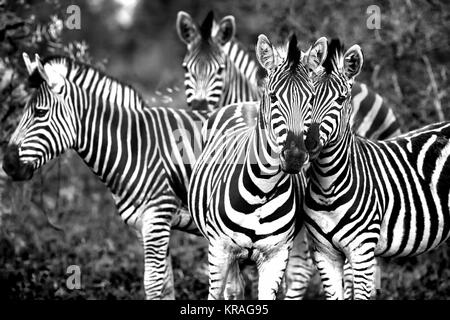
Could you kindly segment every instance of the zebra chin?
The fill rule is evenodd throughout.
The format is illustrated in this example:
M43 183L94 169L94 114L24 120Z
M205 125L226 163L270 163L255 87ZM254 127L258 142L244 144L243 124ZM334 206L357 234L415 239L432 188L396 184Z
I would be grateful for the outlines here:
M32 163L25 163L20 161L18 147L14 145L10 145L7 149L4 156L3 163L3 169L7 175L11 177L15 181L23 181L30 180L33 176L34 171L34 167Z

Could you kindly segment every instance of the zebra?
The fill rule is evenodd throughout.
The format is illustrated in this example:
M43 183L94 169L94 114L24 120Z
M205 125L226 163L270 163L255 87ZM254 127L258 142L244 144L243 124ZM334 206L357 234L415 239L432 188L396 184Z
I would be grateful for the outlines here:
M315 88L310 125L308 129L305 143L312 159L304 204L305 222L312 245L313 255L322 279L327 299L339 299L343 298L342 267L345 258L349 260L353 274L353 299L368 299L374 284L374 267L375 257L400 257L416 255L431 250L445 241L450 233L450 134L450 122L432 124L389 140L375 142L352 133L349 119L352 113L351 92L353 81L362 68L363 56L361 48L357 45L350 47L345 53L339 40L334 39L329 44L327 57L320 70L312 77Z
M259 101L262 93L258 84L259 80L264 74L264 69L259 67L253 56L240 42L235 39L236 27L235 18L230 15L226 16L217 24L214 19L214 13L210 10L201 25L197 24L187 12L179 11L177 16L176 27L178 35L181 41L186 44L187 51L182 64L185 72L185 86L187 102L189 106L195 110L200 109L215 110L225 105L248 101ZM356 133L362 136L377 140L387 139L401 134L401 127L392 108L385 104L382 97L363 83L355 82L352 91L353 112L351 122Z
M57 56L41 61L37 54L33 63L25 53L24 60L30 75L30 83L36 88L27 104L19 124L12 136L4 156L3 170L15 180L32 179L33 172L68 149L74 149L83 160L110 190L121 218L139 234L143 244L145 264L144 277L145 294L147 299L174 298L174 292L170 289L171 274L170 259L167 255L171 227L193 233L199 234L189 214L184 210L180 210L181 205L187 206L187 186L195 161L201 149L201 127L207 116L206 112L149 107L136 90L89 65L64 57Z
M189 14L183 11L179 11L177 16L176 27L179 38L188 48L182 64L185 72L185 80L186 98L188 105L195 110L208 110L212 111L222 106L241 102L258 101L260 97L260 90L257 85L259 67L256 62L240 43L233 41L235 30L235 20L233 16L226 16L218 24L214 20L214 15L212 11L209 12L201 25L196 24Z
M185 86L188 105L195 110L215 110L225 105L249 101L259 101L262 92L258 83L265 72L263 68L258 68L258 64L253 57L235 37L236 29L235 18L229 14L218 23L214 22L214 15L212 11L208 13L201 25L196 24L188 13L179 10L177 17L176 27L179 38L188 48L182 65L185 71ZM383 102L383 98L369 88L363 83L355 82L352 91L352 97L353 111L351 119L353 130L359 135L373 139L385 139L397 136L401 133L400 125L392 109ZM287 285L285 297L289 299L301 299L305 294L309 280L315 269L309 256L306 238L296 239L292 252L286 274ZM304 237L303 231L297 237Z
M297 212L301 205L305 175L300 173L308 160L303 138L303 123L307 121L313 90L308 74L310 68L316 68L326 54L322 49L326 39L320 38L309 51L308 55L301 57L295 34L290 37L287 50L283 56L272 45L265 35L259 35L256 48L257 58L268 74L264 82L264 93L259 107L253 103L240 103L221 108L212 115L203 126L202 133L204 144L203 151L197 161L189 184L188 201L189 209L197 226L209 243L208 259L210 271L208 299L229 298L239 296L238 292L231 293L223 290L228 277L235 277L238 260L249 258L257 263L259 275L258 299L274 299L285 270L294 235L300 230L302 224L301 217Z

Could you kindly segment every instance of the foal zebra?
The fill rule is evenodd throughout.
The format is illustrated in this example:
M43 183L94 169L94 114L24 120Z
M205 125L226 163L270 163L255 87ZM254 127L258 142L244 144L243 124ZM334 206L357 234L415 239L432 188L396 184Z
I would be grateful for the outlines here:
M6 173L16 180L30 179L34 171L70 148L74 149L98 177L104 182L111 192L121 218L138 232L143 242L145 263L144 284L147 299L173 298L173 293L164 291L170 284L163 280L170 280L170 259L166 262L171 227L199 234L191 217L178 211L180 204L187 205L187 186L195 161L201 149L200 128L206 117L205 112L190 112L165 108L150 108L134 89L90 66L62 57L53 57L42 63L38 57L32 63L25 53L24 58L30 77L37 88L28 102L21 120L11 139L4 158L3 167Z
M258 87L258 81L261 71L253 57L234 37L236 28L234 16L226 16L219 23L215 23L213 12L209 12L202 24L198 25L187 12L179 11L176 26L179 37L187 46L187 51L182 64L185 71L185 86L188 105L195 109L204 109L213 110L229 104L250 101L259 101L262 92ZM400 125L392 109L384 103L382 97L368 88L365 84L356 82L353 87L352 94L353 114L351 122L356 133L362 136L372 139L386 139L400 134Z
M194 168L189 187L189 209L197 226L209 242L209 259L210 276L209 299L221 299L228 276L235 277L238 259L249 258L257 263L259 274L258 299L274 299L286 266L293 239L303 223L296 212L301 206L305 174L298 174L307 160L303 137L303 124L307 117L313 91L308 75L308 66L322 60L324 39L319 39L308 55L302 60L295 35L291 37L286 56L279 60L277 53L264 35L259 35L256 49L259 62L269 72L264 84L264 93L259 108L253 104L242 104L232 105L219 110L208 119L203 128L204 149ZM225 292L226 298L230 298L230 292ZM239 296L238 292L231 296Z
M359 46L354 45L344 54L339 40L332 40L329 46L327 57L320 72L314 78L315 89L311 118L311 125L307 133L306 145L312 159L310 178L305 197L306 224L312 243L313 255L322 279L327 298L340 300L343 296L342 267L345 258L349 260L353 273L354 299L367 299L374 285L373 272L375 256L394 257L415 255L431 250L446 240L450 233L450 122L434 124L386 141L373 142L352 133L349 120L352 114L351 91L354 79L360 71L363 63L363 56Z

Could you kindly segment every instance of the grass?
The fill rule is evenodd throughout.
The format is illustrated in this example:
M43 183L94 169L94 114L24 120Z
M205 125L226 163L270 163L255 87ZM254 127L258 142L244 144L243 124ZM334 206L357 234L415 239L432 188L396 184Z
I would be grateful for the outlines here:
M117 214L109 192L76 156L70 155L50 164L29 183L5 183L2 195L2 207L0 218L0 299L143 299L143 255L142 248L133 231L123 223ZM449 248L445 244L432 252L417 257L382 262L383 277L379 299L445 299L450 297L450 271ZM176 299L206 299L208 283L206 242L202 238L175 231L170 244L174 272ZM67 269L71 265L79 265L82 285L81 290L69 290L66 285ZM315 274L305 298L310 299L323 299L319 277ZM49 221L62 230L58 230L50 225ZM59 187L59 197L55 196ZM46 179L41 181L41 175Z

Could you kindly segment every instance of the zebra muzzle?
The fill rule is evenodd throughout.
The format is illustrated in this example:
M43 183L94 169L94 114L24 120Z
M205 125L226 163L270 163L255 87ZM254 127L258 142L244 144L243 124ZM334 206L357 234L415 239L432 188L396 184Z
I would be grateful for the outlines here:
M3 161L3 169L9 177L16 181L20 181L29 180L33 177L33 165L29 163L25 163L20 160L18 147L15 145L9 145L5 153Z
M293 174L299 173L302 168L304 164L308 159L308 154L304 146L302 137L290 133L289 131L285 146L283 148L280 155L281 168L284 172L288 173Z
M312 123L310 127L306 136L305 143L306 148L311 158L312 159L316 159L319 154L322 148L322 145L320 141L320 125L317 123Z

